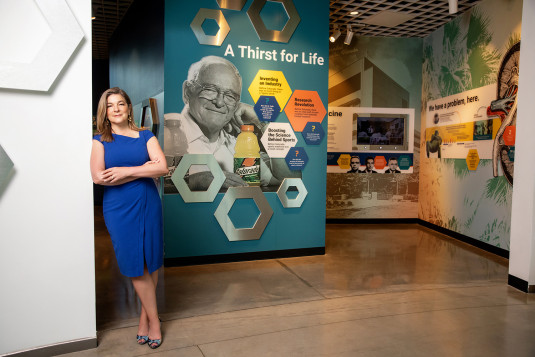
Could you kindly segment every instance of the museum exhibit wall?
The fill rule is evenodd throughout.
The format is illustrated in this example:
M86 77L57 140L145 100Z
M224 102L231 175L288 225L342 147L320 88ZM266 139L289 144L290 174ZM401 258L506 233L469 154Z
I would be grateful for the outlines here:
M223 2L203 0L193 2L165 1L165 132L164 149L171 171L164 184L165 263L179 264L195 261L188 258L228 256L238 254L289 251L312 249L323 253L325 245L326 122L328 65L328 47L324 39L328 29L328 1L287 0L280 2L247 1ZM205 56L215 56L234 64L242 79L240 102L250 111L254 109L261 122L254 123L255 133L261 149L260 174L262 178L262 187L223 188L219 179L228 160L222 160L211 166L213 156L197 150L180 151L185 144L185 135L194 135L185 129L183 89L200 85L191 80L185 84L190 66ZM200 173L212 172L218 187L196 191L188 186L192 179L191 165L205 167ZM231 143L236 134L226 129L224 134ZM273 175L265 180L264 173Z
M349 46L344 43L345 31L336 42L329 44L329 130L327 180L327 219L369 219L418 218L418 199L421 86L422 38L398 38L354 36ZM365 166L365 158L374 155L399 158L401 154L390 150L361 151L362 145L348 144L349 151L340 152L338 148L346 145L340 141L352 141L351 133L347 138L338 133L346 126L357 135L356 127L341 122L352 118L336 117L338 107L361 108L414 108L414 125L407 130L412 131L414 148L410 153L411 167L394 174L382 174L379 170L377 174L349 173L347 162L344 166L340 157L361 156L361 171Z
M522 6L522 1L485 0L424 39L423 49L424 57L423 61L420 163L419 218L435 225L486 243L494 247L508 251L511 226L511 210L514 155L514 129L516 118L514 106L518 81L518 64Z
M78 346L86 340L91 348L96 346L94 241L92 187L89 165L91 143L91 2L78 0L35 2L27 0L0 3L0 35L2 39L0 54L0 104L2 108L0 138L0 240L0 263L3 273L0 279L0 355L64 343ZM20 89L6 88L4 70L21 66L35 75L27 81L15 80ZM70 37L74 32L80 35L72 46L64 47L68 40L54 49L55 55L46 58L37 69L33 65L51 46L51 39ZM54 76L51 87L27 90L19 87L32 88L55 68L58 52L66 52L66 56ZM40 11L39 5L45 7L54 4L54 11ZM61 23L68 32L49 27ZM6 166L6 154L12 164Z

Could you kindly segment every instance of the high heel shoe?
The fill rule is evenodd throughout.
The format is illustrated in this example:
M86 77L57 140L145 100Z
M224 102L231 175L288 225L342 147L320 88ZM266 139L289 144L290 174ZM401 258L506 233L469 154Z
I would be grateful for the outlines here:
M160 347L161 343L162 343L162 339L150 339L149 337L148 341L148 345L151 349L155 349L159 347Z
M144 336L136 335L137 343L140 345L146 344L149 340L149 339L148 335Z

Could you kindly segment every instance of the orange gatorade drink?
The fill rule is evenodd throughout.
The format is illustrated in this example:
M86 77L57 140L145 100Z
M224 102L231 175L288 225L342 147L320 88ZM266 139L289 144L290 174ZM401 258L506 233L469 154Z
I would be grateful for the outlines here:
M234 172L239 175L250 186L260 186L260 149L257 138L253 131L254 129L253 125L241 125L241 133L238 135L235 147L234 162Z

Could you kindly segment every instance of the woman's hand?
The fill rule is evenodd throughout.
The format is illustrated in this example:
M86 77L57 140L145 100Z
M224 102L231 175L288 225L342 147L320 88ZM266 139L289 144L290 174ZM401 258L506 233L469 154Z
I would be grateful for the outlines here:
M118 183L130 177L131 175L131 168L129 167L113 167L105 170L101 172L101 177L104 182L114 184L114 183Z

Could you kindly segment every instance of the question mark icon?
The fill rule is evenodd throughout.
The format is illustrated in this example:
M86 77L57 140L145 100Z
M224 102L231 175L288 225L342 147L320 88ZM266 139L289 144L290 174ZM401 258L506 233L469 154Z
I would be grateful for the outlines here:
M298 156L299 152L300 151L296 150L296 158Z
M312 131L316 130L315 129L315 126L313 124L312 126Z
M269 102L269 97L266 97L266 104L270 103Z

